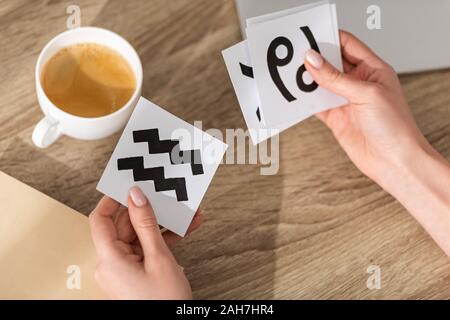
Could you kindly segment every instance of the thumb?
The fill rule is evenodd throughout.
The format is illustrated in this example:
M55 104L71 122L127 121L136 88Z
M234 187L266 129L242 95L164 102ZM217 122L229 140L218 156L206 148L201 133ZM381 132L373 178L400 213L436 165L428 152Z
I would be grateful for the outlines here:
M140 188L135 186L129 190L128 209L131 222L142 247L143 252L145 257L161 253L168 249L164 241L154 212L147 198Z
M310 49L305 53L305 64L306 68L318 85L338 95L342 96L351 102L358 102L362 96L367 86L364 82L354 78L347 74L341 72L320 55L317 51Z

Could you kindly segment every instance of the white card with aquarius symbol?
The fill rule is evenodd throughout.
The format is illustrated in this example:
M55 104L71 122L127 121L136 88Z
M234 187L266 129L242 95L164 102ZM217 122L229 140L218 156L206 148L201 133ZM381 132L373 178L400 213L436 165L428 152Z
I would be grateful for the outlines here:
M139 186L148 198L160 225L180 235L184 236L193 218L220 163L227 148L226 144L199 129L180 119L144 98L141 98L124 130L97 186L97 190L127 206L128 190L135 185Z

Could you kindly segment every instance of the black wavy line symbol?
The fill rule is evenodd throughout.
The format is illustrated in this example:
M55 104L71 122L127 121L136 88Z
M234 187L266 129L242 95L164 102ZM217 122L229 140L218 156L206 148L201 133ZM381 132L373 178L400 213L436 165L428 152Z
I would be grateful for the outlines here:
M190 164L193 175L197 175L205 173L201 161L201 155L199 150L188 150L186 151L180 150L179 140L160 140L158 129L150 129L148 130L139 130L133 132L133 139L135 143L144 142L148 143L149 154L153 154L168 153L172 165L183 164ZM185 178L180 177L174 178L165 178L164 171L164 167L160 167L144 168L144 158L141 156L133 157L121 158L117 160L118 170L133 170L133 181L153 181L156 192L174 190L178 201L188 201Z
M118 159L118 170L133 170L133 175L134 181L144 181L153 180L156 192L173 190L176 192L177 200L180 201L187 201L188 199L187 193L186 189L185 178L170 178L166 179L164 173L164 168L162 167L144 168L144 157L133 157L129 158L124 158Z
M144 142L148 143L149 154L153 154L168 153L170 158L171 164L175 165L180 164L190 163L193 175L203 174L203 168L201 160L201 155L199 150L188 150L186 151L180 150L179 141L177 140L159 140L159 134L158 129L149 129L147 130L139 130L133 132L133 138L135 143ZM174 157L175 153L178 156Z

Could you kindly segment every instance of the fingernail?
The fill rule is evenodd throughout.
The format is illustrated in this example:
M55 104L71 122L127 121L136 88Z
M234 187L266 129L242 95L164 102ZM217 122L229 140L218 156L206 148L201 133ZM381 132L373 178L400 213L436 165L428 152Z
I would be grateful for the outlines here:
M319 53L312 49L310 49L306 52L305 57L305 58L308 62L311 65L315 68L317 69L321 68L324 62L324 60L322 56Z
M129 190L129 194L134 204L138 207L142 207L146 205L147 203L147 198L145 195L138 186L134 186Z

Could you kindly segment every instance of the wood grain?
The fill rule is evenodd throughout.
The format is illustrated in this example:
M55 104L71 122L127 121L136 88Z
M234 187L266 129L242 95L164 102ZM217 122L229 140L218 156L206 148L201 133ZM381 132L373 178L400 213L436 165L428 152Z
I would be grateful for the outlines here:
M347 158L328 131L318 120L312 118L280 135L280 170L276 176L260 176L260 165L223 165L218 171L202 205L206 212L206 220L202 228L175 248L174 252L190 279L196 298L264 299L269 298L405 299L450 298L450 264L446 257L423 230L397 202L359 172ZM108 28L124 36L137 50L143 62L144 72L143 95L187 121L203 120L203 128L246 128L229 79L221 55L221 50L241 40L233 0L160 0L96 1L80 0L82 24ZM1 0L0 5L0 67L2 79L0 90L0 169L87 215L102 195L94 189L119 135L93 142L79 141L64 137L48 149L40 150L31 145L32 128L42 116L37 104L34 87L34 67L39 52L48 41L66 28L66 7L73 2L61 1ZM400 78L419 125L434 147L450 159L450 70L404 76ZM382 272L382 290L366 289L367 269L370 264L380 265Z

